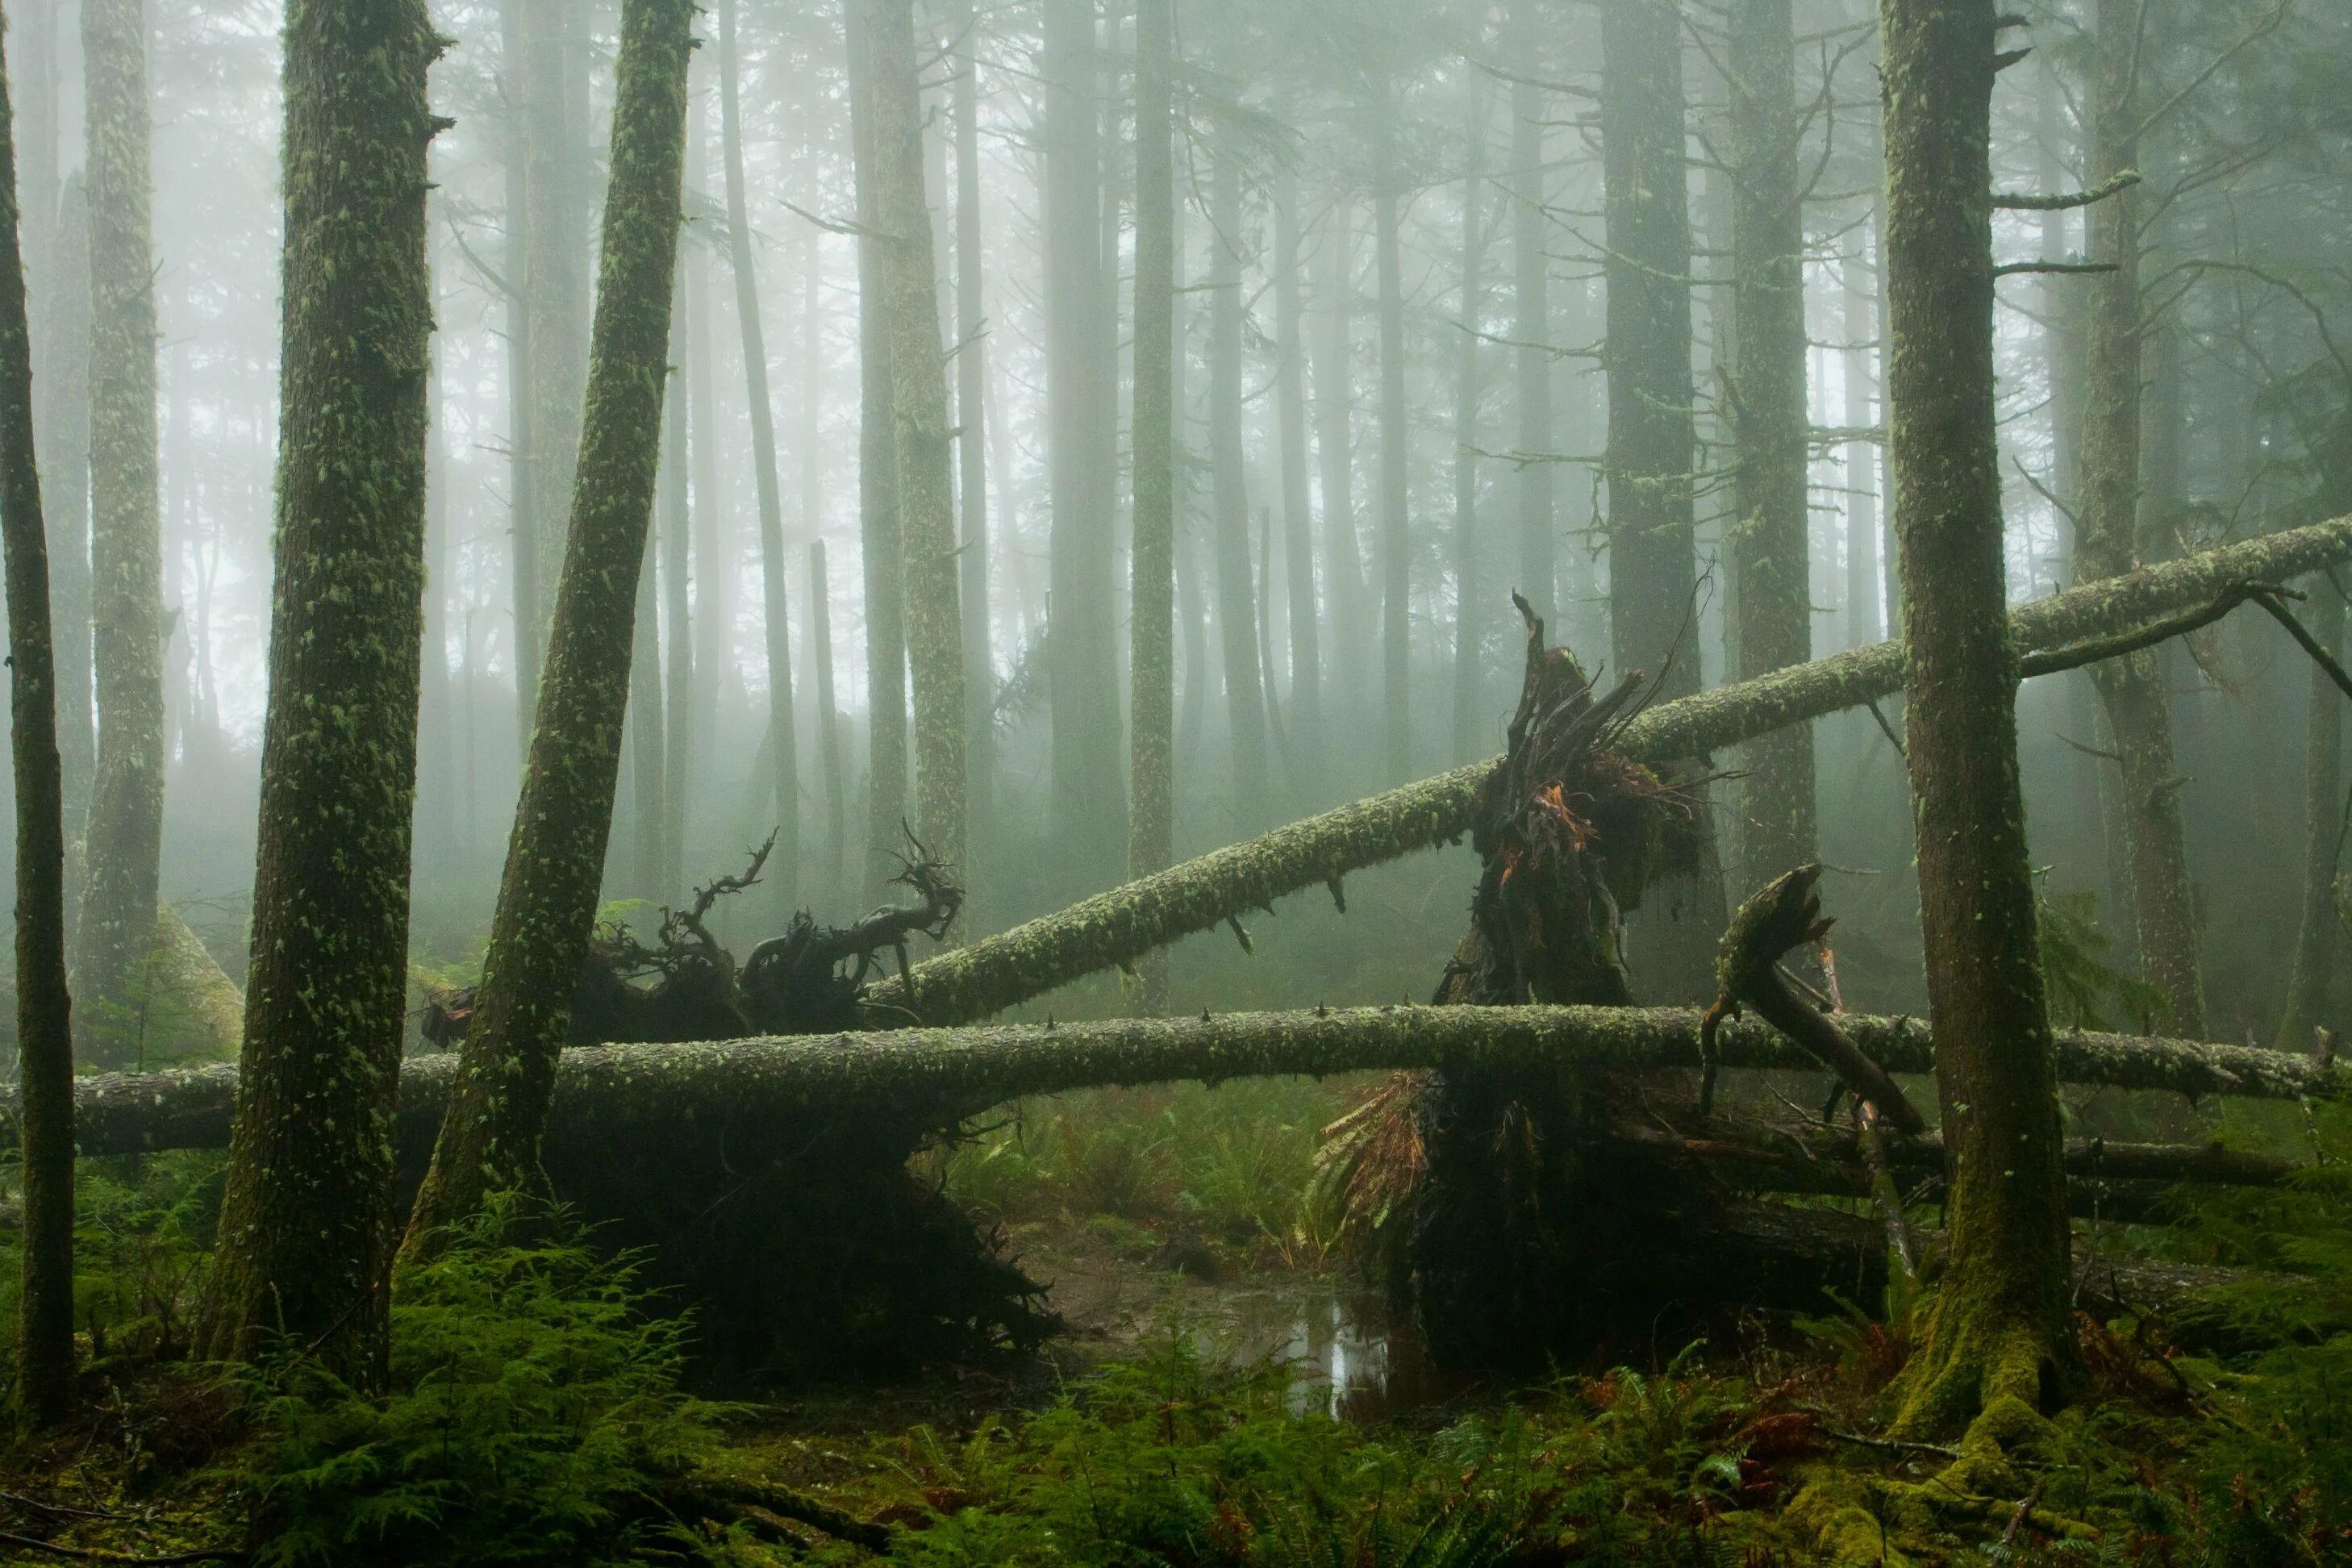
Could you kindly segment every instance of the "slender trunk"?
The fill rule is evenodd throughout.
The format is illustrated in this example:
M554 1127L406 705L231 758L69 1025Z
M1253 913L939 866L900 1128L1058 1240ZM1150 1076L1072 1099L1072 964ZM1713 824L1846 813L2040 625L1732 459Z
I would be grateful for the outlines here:
M94 771L90 501L90 303L87 201L84 181L78 175L67 182L59 199L51 270L57 281L48 335L56 349L47 363L47 387L37 384L37 398L51 411L39 437L47 483L44 499L50 542L60 751L69 862L79 860ZM78 876L68 873L68 921L79 900Z
M846 783L841 730L835 696L826 552L822 537L809 541L809 572L810 623L819 744L826 816L826 855L819 884L836 899L842 894L847 837Z
M625 725L629 763L631 827L630 894L653 900L675 894L660 875L666 817L666 743L662 659L656 551L649 547L643 553L635 608L635 629Z
M1173 0L1139 0L1137 14L1136 201L1132 426L1133 464L1130 649L1131 710L1129 880L1149 876L1171 864L1173 849L1173 812L1176 389L1175 342L1176 228L1172 126ZM1153 954L1143 966L1139 1011L1152 1016L1167 1009L1169 975L1165 954Z
M1118 773L1120 724L1115 645L1113 508L1104 473L1110 444L1100 342L1106 313L1099 229L1101 211L1095 0L1045 0L1042 60L1047 457L1051 491L1051 628L1046 645L1052 722L1052 816L1055 836L1074 880L1091 883L1120 863L1126 805Z
M1733 228L1738 328L1730 397L1737 440L1736 515L1729 540L1734 598L1738 601L1738 678L1751 678L1809 660L1812 656L1809 551L1807 354L1794 38L1791 0L1736 0L1730 17L1729 57L1734 158ZM1742 896L1816 858L1814 737L1810 725L1791 725L1750 743L1744 752Z
M760 297L749 222L739 81L741 68L737 0L719 0L721 123L729 244L745 374L758 513L769 724L776 739L772 754L774 825L778 837L769 876L778 908L793 909L801 857L799 785L784 568L781 489Z
M972 0L959 0L955 18L961 43L953 91L956 199L955 246L958 338L955 353L961 520L959 564L965 690L968 793L976 831L985 836L994 813L997 770L993 700L996 680L991 643L989 539L985 405L987 331L979 152L977 29Z
M1216 605L1234 770L1234 793L1230 818L1248 832L1264 826L1269 804L1265 705L1259 662L1257 612L1251 557L1243 424L1241 224L1240 171L1234 148L1221 144L1214 150L1210 195L1210 462L1216 574Z
M61 762L58 742L47 540L36 451L32 341L27 314L9 73L0 59L0 548L5 550L11 701L11 745L16 801L15 956L22 1199L16 1399L24 1416L35 1426L53 1426L71 1413L74 1386L74 1061L65 962L64 838Z
M422 0L296 0L285 26L285 265L275 584L245 1042L204 1340L215 1358L247 1359L282 1340L364 1388L387 1374L392 1132L404 1015L427 448L426 381L432 325L425 228L428 148L436 128L426 97L426 70L443 47Z
M2336 902L2337 879L2352 811L2348 811L2343 764L2344 697L2327 672L2315 665L2309 672L2305 725L2305 817L2301 920L2292 976L2276 1038L2282 1050L2307 1050L2314 1026L2332 1026L2341 997L2335 973L2339 963L2341 914ZM2347 616L2345 600L2332 581L2315 586L2305 620L2320 645L2342 658ZM2322 504L2341 505L2352 499L2352 410L2348 410Z
M91 1065L121 1066L138 1053L134 977L153 940L162 835L164 749L161 534L158 493L156 326L150 223L150 128L142 0L87 0L82 8L88 160L91 310L89 358L94 668L100 731L86 843L86 884L76 943L79 1048Z
M868 70L877 181L874 216L889 359L908 660L914 709L916 833L929 855L950 866L964 866L967 837L964 648L961 626L947 376L940 332L934 238L925 191L923 132L912 0L855 0L869 8L866 42L874 54Z
M670 352L672 369L665 401L666 442L660 484L659 550L663 613L667 622L664 763L661 839L654 889L665 899L682 897L685 888L685 833L693 763L696 654L689 591L692 511L689 490L688 391L677 369L687 362L687 267L680 265L673 289Z
M871 890L880 890L891 877L907 813L907 641L891 354L877 202L879 180L876 85L869 78L870 52L863 36L871 20L865 6L851 0L845 10L857 215L862 231L858 243L861 388L860 508L866 638L869 745L869 800L866 879Z
M2150 650L2099 667L2093 674L2116 756L2120 811L2142 971L2165 999L2171 1026L2186 1035L2201 1035L2206 1022L2197 913L2189 873L2180 777L2175 765L2172 724L2158 652ZM2154 552L2140 521L2143 331L2138 276L2141 244L2136 191L2124 190L2091 206L2088 216L2091 256L2116 270L2084 281L2092 291L2086 322L2082 493L2076 574L2084 582L2124 573ZM2138 164L2135 82L2140 68L2139 0L2098 0L2095 16L2094 122L2087 183L2094 188Z
M1878 501L1876 442L1858 439L1846 445L1844 461L1846 544L1846 646L1864 647L1885 636L1879 605L1882 588L1878 544L1881 523ZM1843 351L1843 419L1851 429L1870 428L1879 416L1879 404L1874 394L1878 379L1870 344L1875 338L1874 268L1877 258L1865 259L1861 237L1857 236L1854 250L1842 260L1843 285L1841 331L1847 342Z
M1321 245L1320 330L1311 335L1314 405L1324 539L1326 591L1329 600L1335 667L1351 673L1336 686L1341 716L1351 722L1363 713L1361 672L1371 651L1365 587L1359 548L1353 480L1352 261L1348 204L1342 196L1334 200Z
M1294 794L1304 803L1321 800L1324 777L1321 654L1309 492L1308 432L1304 375L1305 357L1297 174L1286 168L1276 174L1275 193L1276 392L1283 511L1284 554L1287 596L1290 669L1289 769Z
M1412 777L1412 700L1409 688L1411 557L1409 501L1410 426L1406 403L1402 263L1399 232L1400 174L1394 142L1394 84L1383 67L1370 129L1379 298L1381 478L1381 659L1386 780L1393 784Z
M501 142L504 208L503 273L509 283L503 311L506 341L509 493L508 539L518 713L536 689L541 661L545 595L541 553L538 544L537 368L532 350L533 295L530 284L535 248L530 237L538 216L532 205L531 151L538 137L533 33L538 25L530 12L539 0L502 0L499 8L502 88L507 102Z
M1471 75L1460 277L1461 301L1454 426L1454 539L1455 599L1453 749L1455 762L1467 762L1483 752L1489 716L1482 711L1481 689L1485 683L1483 624L1490 612L1482 570L1476 513L1483 359L1481 337L1485 310L1486 195L1484 190L1487 108L1485 77L1475 72Z
M1546 107L1542 89L1531 79L1520 79L1512 85L1511 185L1517 434L1517 449L1528 455L1548 453L1553 447L1551 330L1547 243L1551 231L1544 172L1543 130ZM1516 478L1518 543L1517 590L1549 625L1559 625L1557 597L1557 524L1553 464L1535 460L1518 468ZM1540 32L1539 0L1512 0L1508 24L1516 58L1528 61Z
M1908 729L1930 1016L1951 1181L1945 1211L1950 1244L1927 1338L1905 1375L1903 1424L1916 1430L1951 1428L1975 1416L2029 1416L2072 1353L2063 1142L2016 750L2017 644L2005 608L1993 352L1990 121L1997 27L1993 0L1883 0L1890 302L1889 424L1904 588Z
M578 972L593 931L616 790L640 583L656 485L681 207L686 101L695 8L690 0L625 0L590 371L572 509L531 747L473 1018L432 1164L415 1203L403 1252L412 1258L430 1253L447 1226L472 1215L490 1192L533 1180Z

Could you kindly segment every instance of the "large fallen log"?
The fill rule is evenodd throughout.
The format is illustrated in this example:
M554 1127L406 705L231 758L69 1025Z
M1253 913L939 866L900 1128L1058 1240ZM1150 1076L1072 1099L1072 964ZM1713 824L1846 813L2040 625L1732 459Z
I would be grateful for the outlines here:
M1459 838L1470 826L1478 788L1496 764L1490 760L1387 792L1184 863L919 964L905 983L887 980L868 991L869 1016L877 1024L954 1025L983 1018L1094 973L1133 963L1146 952L1301 890L1327 885L1338 899L1346 874ZM2255 585L2284 583L2352 556L2352 517L2243 542L2074 589L2021 607L2011 615L2016 644L2042 670L2066 667L2069 650L2084 658L2111 652L2116 638L2200 606L2227 609ZM1666 763L1708 754L1781 727L1863 705L1900 689L1901 646L1882 642L1652 708L1633 718L1612 740L1613 749L1636 762Z
M1678 1008L1393 1006L1376 1008L760 1038L693 1045L607 1046L566 1049L560 1067L550 1142L610 1150L651 1134L745 1150L803 1137L808 1128L863 1117L936 1126L1006 1100L1089 1087L1398 1068L1481 1070L1572 1065L1599 1070L1698 1068L1700 1015ZM2072 1032L2058 1037L2061 1078L2070 1082L2284 1100L2339 1093L2346 1070L2285 1053L2235 1046ZM226 1147L237 1069L225 1063L177 1072L86 1076L77 1081L77 1131L84 1155ZM404 1158L429 1152L456 1060L442 1053L403 1064L396 1138ZM1924 1020L1841 1016L1840 1023L1863 1050L1892 1072L1929 1073L1933 1059ZM1815 1068L1812 1058L1760 1022L1727 1022L1718 1034L1721 1061L1731 1068ZM15 1144L14 1121L0 1119L0 1148Z

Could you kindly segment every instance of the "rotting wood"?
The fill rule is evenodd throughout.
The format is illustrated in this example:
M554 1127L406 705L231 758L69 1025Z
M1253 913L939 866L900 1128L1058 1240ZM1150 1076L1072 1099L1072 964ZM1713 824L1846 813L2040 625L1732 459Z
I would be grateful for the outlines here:
M983 1018L1093 973L1131 963L1152 950L1281 897L1461 837L1470 828L1480 787L1496 764L1491 759L1357 802L1143 878L918 966L913 974L927 1025L946 1026ZM2246 598L2250 586L2283 583L2352 556L2352 516L2243 542L2093 584L2020 607L2010 616L2016 644L2028 656L2101 643L2194 608ZM1657 706L1633 717L1613 739L1614 749L1636 762L1699 757L1779 728L1859 706L1900 689L1903 672L1900 645L1883 642ZM886 980L868 994L880 1020L904 1017L908 1007L904 985Z

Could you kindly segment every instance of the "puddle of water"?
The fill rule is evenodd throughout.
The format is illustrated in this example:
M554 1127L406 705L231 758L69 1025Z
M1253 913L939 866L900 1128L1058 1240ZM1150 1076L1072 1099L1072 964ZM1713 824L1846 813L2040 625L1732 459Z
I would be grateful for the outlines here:
M1324 1280L1223 1292L1222 1322L1195 1331L1202 1351L1236 1367L1273 1361L1289 1373L1286 1404L1294 1413L1323 1412L1358 1425L1376 1425L1458 1394L1464 1384L1433 1366L1409 1324L1395 1321L1378 1294Z

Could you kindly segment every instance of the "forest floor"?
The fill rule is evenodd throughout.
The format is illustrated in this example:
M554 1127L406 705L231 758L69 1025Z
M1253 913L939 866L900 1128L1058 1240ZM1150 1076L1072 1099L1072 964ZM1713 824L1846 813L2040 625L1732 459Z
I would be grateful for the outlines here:
M690 1333L587 1245L457 1250L397 1301L393 1392L365 1398L290 1363L233 1379L185 1361L186 1310L200 1284L218 1161L206 1156L85 1165L83 1236L92 1366L85 1416L0 1458L0 1563L140 1560L380 1564L867 1562L937 1564L1349 1564L2114 1563L2185 1567L2352 1563L2352 1162L2339 1157L2305 1188L2210 1199L2118 1240L2174 1257L2302 1268L2321 1289L2244 1293L2174 1320L2081 1325L2092 1381L2019 1447L2015 1484L1998 1497L1939 1492L1949 1451L1882 1437L1886 1390L1906 1354L1917 1303L1823 1304L1815 1319L1748 1319L1706 1342L1634 1347L1580 1366L1471 1382L1431 1373L1349 1263L1349 1245L1318 1191L1318 1134L1362 1086L1282 1081L1083 1094L1008 1109L974 1137L929 1154L926 1173L1001 1235L1067 1325L1042 1355L1002 1356L827 1388L681 1390ZM2352 1120L2319 1108L2327 1149L2352 1156ZM2229 1355L2206 1348L2215 1323L2231 1327Z

